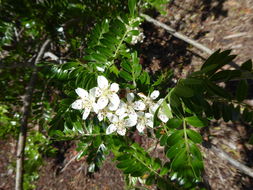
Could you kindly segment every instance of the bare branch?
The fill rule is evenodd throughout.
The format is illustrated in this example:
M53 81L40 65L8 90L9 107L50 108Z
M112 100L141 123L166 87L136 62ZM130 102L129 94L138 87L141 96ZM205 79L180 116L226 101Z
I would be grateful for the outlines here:
M253 178L253 169L232 158L225 152L221 149L220 149L214 145L206 141L203 144L204 147L210 150L217 156L223 160L225 160L226 161L239 170L243 173Z
M169 26L161 22L156 20L145 14L140 14L145 20L149 22L154 24L155 25L163 28L167 31L172 35L177 38L182 40L206 53L210 55L214 53L214 51L207 47L192 39L186 36L185 35L178 32ZM234 62L230 62L229 65L237 69L241 68L236 64Z
M37 77L38 68L34 67L30 80L26 88L26 91L23 97L23 102L22 113L23 111L21 122L19 137L18 142L17 152L16 169L16 179L15 190L23 190L23 175L24 155L25 145L27 133L27 129L28 119L30 114L30 110L32 99L33 91ZM39 63L46 48L50 41L48 38L43 44L34 62L34 66L35 66Z

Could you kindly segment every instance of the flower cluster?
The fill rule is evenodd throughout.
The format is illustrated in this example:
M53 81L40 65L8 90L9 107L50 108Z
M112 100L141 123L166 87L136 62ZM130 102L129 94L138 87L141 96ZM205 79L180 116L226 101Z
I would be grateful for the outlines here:
M79 97L76 101L72 103L71 107L74 109L83 111L82 119L86 120L90 113L93 112L97 115L98 120L101 121L107 118L110 123L106 131L107 134L112 134L110 133L116 132L120 135L125 135L127 128L135 126L140 133L142 133L146 127L153 128L153 121L154 115L156 111L163 101L163 99L156 101L160 94L157 90L153 91L148 97L142 93L138 93L136 97L134 93L128 91L125 98L120 99L117 93L119 90L119 85L115 83L110 84L107 79L103 76L98 76L97 81L98 86L93 88L88 91L78 87L75 91ZM157 116L162 122L166 123L169 119L164 112L163 109L159 109Z

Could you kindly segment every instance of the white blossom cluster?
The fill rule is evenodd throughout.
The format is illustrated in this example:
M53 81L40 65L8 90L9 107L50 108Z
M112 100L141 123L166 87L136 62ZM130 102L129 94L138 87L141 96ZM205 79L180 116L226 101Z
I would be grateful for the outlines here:
M99 121L106 119L108 119L110 123L106 131L106 135L115 132L122 136L126 134L126 129L130 127L136 126L137 130L142 133L146 127L153 128L153 121L154 115L156 111L163 101L162 99L155 101L160 94L157 90L153 91L148 97L142 93L138 93L136 97L132 92L128 91L125 98L120 99L117 93L119 90L119 85L115 83L110 84L107 79L103 76L98 76L97 81L98 86L91 89L88 91L84 90L86 89L78 88L75 90L79 98L72 103L71 107L74 109L83 111L82 119L85 121L92 111L95 113ZM162 122L166 123L169 119L164 112L163 109L159 109L158 117Z
M141 20L141 18L139 17L136 18L131 21L131 24L126 26L127 30L130 31L134 30L139 31L139 34L137 36L133 35L133 36L131 35L129 36L132 36L132 39L130 43L133 45L134 45L140 42L141 44L144 40L145 36L143 32L140 27L136 26L134 27L130 25L135 22L140 22Z

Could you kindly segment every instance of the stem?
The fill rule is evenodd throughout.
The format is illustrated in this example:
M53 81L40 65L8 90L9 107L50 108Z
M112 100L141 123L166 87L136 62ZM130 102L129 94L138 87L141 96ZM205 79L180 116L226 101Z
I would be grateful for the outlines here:
M150 169L148 170L150 170L160 177L162 177L160 174L151 167L149 166L144 162L140 159L134 155L135 158L139 161L145 166L148 168Z
M29 82L26 88L26 91L23 97L23 102L22 113L23 111L21 122L20 130L17 148L16 172L16 177L15 190L23 190L23 182L24 164L25 144L26 143L27 131L28 119L30 115L30 109L32 101L32 97L35 84L37 77L38 69L36 66L40 61L47 46L50 42L50 40L49 39L44 42L34 62L34 68Z
M155 25L165 29L169 33L175 37L184 41L193 46L210 55L214 53L214 51L207 47L192 39L186 36L185 35L178 32L174 29L167 25L161 22L156 20L149 16L145 14L141 13L140 16L141 16L147 21L154 24ZM239 69L240 67L236 64L233 62L231 62L228 64L234 68Z
M186 126L186 122L184 118L183 120L183 125L184 135L186 150L188 155L187 158L188 163L192 169L193 172L196 178L197 178L197 176L191 163L190 158L191 155L189 147L187 134L186 130L187 130Z
M115 59L117 55L121 45L122 45L123 42L126 36L129 31L127 30L126 30L121 40L120 41L119 45L117 46L117 50L116 48L114 55L113 56Z

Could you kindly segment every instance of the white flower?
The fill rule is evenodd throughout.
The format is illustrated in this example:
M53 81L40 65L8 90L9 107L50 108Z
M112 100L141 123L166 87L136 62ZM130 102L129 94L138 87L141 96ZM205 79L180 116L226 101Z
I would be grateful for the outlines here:
M161 99L159 99L158 102L154 103L156 102L153 102L151 103L149 108L149 112L154 115L157 110L164 100L163 98Z
M127 93L126 98L127 98L127 102L125 103L124 101L120 101L120 103L118 109L116 110L116 114L119 115L126 113L129 114L136 114L135 110L141 111L145 109L145 105L141 100L139 101L134 101L136 102L133 101L135 96L134 95L133 93Z
M135 97L133 93L127 93L127 102L128 106L133 108L135 110L141 111L145 110L145 106L146 107L143 101L140 100L133 102L134 98Z
M72 109L81 110L85 109L84 110L82 118L84 121L87 118L91 111L92 111L97 113L98 109L98 107L96 103L95 102L96 98L95 97L95 88L90 89L89 93L85 90L81 88L78 88L75 90L78 95L80 98L71 104Z
M169 117L165 112L165 110L163 106L161 106L158 112L157 116L162 122L167 123L168 119L169 121ZM171 110L170 104L167 104L168 108Z
M150 95L151 96L147 96L142 93L138 93L138 95L142 100L139 101L143 102L146 107L143 109L141 110L145 110L146 108L153 109L150 111L152 114L153 110L155 112L158 107L154 101L160 94L158 90L153 91Z
M100 67L98 66L97 65L96 69L101 72L104 72L105 70L105 66Z
M128 114L122 114L124 115L116 116L118 115L114 115L111 117L107 119L109 119L111 123L108 127L106 131L106 134L110 134L116 131L117 131L118 134L124 136L126 133L126 127L131 127L135 125L136 125L137 121L137 115L135 114L126 115Z
M109 109L105 108L103 109L99 109L97 113L97 117L99 121L101 121L105 118L108 117L108 119L111 115L112 114Z
M112 83L110 86L108 80L103 76L98 76L97 80L98 86L96 89L96 97L99 97L97 102L99 110L100 109L104 109L108 104L108 108L113 111L115 111L118 107L120 103L120 100L117 94L115 93L117 93L119 89L119 85L116 83Z
M153 114L149 113L139 112L137 112L138 118L136 127L139 132L142 133L144 130L146 126L153 128Z

